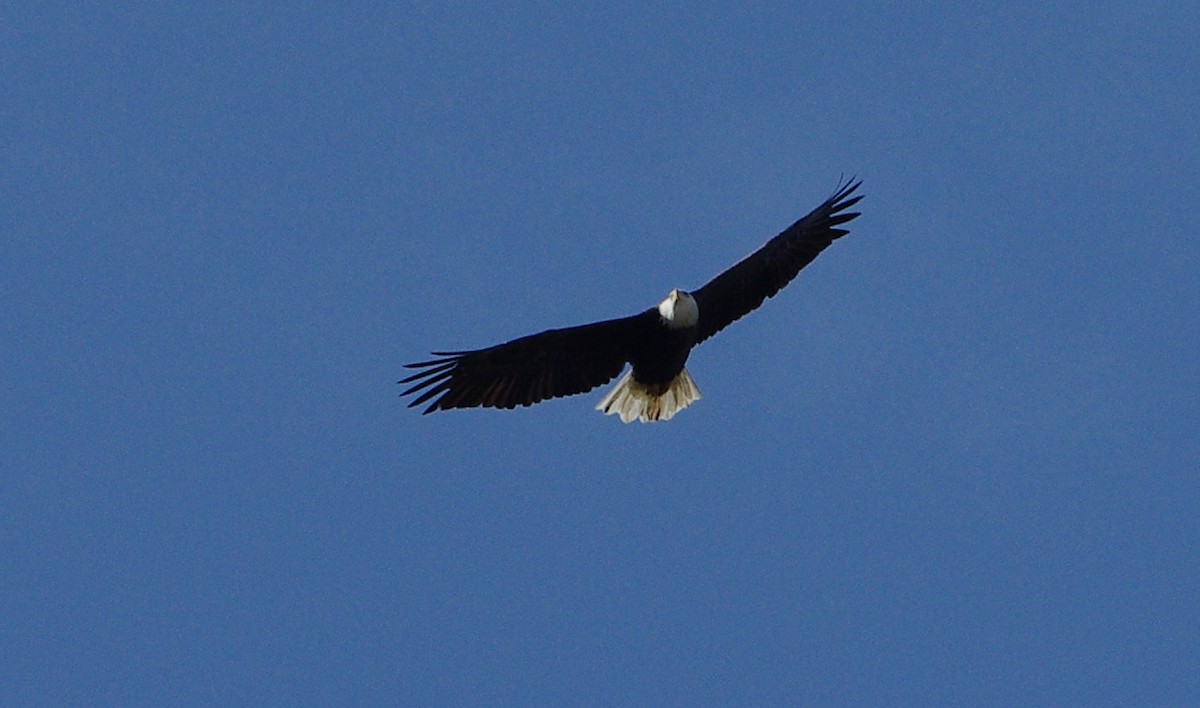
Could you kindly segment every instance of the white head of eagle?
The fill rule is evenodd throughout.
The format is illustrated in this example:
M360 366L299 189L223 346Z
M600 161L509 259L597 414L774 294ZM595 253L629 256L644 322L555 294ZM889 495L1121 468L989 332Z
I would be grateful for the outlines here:
M399 382L412 385L400 395L416 395L410 407L434 399L424 412L469 407L516 408L556 397L582 393L615 379L629 363L630 370L596 407L605 413L619 415L623 422L667 420L699 398L701 394L684 367L693 348L773 297L830 244L848 232L840 226L860 215L849 211L863 196L853 194L861 183L853 180L840 184L831 197L748 256L695 291L673 290L656 306L632 316L542 332L483 349L433 353L439 358L405 366L420 370Z
M669 294L658 306L659 315L670 329L682 329L695 327L699 319L699 310L695 300L691 294L679 289L673 289Z

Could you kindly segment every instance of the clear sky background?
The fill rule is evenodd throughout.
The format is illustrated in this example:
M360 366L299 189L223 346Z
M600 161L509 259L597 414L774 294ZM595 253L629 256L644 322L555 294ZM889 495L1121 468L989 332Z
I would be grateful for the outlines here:
M1185 705L1200 698L1200 4L1179 2L710 4L212 3L15 4L0 12L0 704L438 704ZM398 398L402 366L435 350L481 347L544 329L640 312L675 287L696 288L826 198L843 175L863 178L862 217L783 293L694 352L689 367L705 397L667 424L629 426L592 410L602 391L511 412L465 410L423 417Z

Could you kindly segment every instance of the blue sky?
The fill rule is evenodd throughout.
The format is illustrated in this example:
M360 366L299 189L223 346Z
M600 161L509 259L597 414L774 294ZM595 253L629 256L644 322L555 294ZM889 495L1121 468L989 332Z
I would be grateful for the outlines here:
M1184 3L862 4L490 4L54 3L0 12L0 380L3 390L0 466L0 704L448 704L1179 705L1200 701L1200 327L1199 10ZM665 425L623 425L592 410L602 391L526 409L419 415L398 398L402 365L435 350L479 347L548 328L640 312L675 287L696 288L817 204L850 174L864 179L862 217L782 294L694 352L689 367L705 398Z

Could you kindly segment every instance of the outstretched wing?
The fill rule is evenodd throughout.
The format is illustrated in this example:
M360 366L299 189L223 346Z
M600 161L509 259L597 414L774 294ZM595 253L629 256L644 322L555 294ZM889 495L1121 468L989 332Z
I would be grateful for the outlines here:
M838 187L834 194L818 207L738 263L692 293L698 305L699 313L697 344L760 306L765 299L774 295L786 285L823 250L849 231L836 227L859 216L859 212L845 212L861 199L862 195L850 197L862 182L852 180Z
M657 309L639 315L562 329L549 330L485 349L456 352L434 352L438 359L405 366L422 370L401 380L400 384L413 383L401 396L423 392L408 404L411 408L438 396L424 413L440 409L479 407L511 408L530 405L547 399L586 392L613 379L622 371L641 328L645 326L651 313L657 316Z

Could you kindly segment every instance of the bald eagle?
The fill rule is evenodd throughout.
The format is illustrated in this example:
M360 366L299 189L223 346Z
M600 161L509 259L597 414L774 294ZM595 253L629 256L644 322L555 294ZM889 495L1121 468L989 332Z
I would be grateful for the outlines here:
M851 196L862 181L843 182L826 201L739 262L694 292L673 289L661 303L637 315L566 328L549 330L483 349L433 353L436 359L405 365L419 371L398 382L412 385L400 395L420 394L408 404L414 407L437 397L423 413L456 408L487 407L510 409L553 398L587 392L616 378L629 362L631 369L595 408L606 414L617 414L623 422L667 420L700 398L700 391L684 367L692 348L752 311L783 288L826 247L849 231L838 227L860 215L849 211L863 196Z

